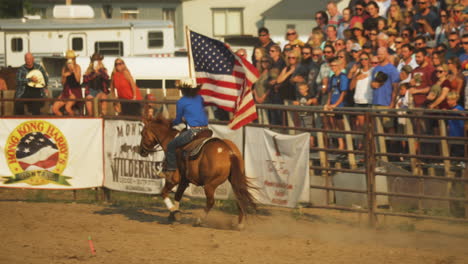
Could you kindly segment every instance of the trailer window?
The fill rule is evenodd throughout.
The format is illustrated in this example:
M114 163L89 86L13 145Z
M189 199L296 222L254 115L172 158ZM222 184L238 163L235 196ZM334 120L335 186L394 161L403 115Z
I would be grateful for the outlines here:
M149 48L153 48L162 47L164 43L164 41L163 32L159 31L156 32L154 31L150 32L148 32L148 46Z
M11 41L11 48L13 52L22 52L23 50L23 39L21 38L12 38Z
M154 89L158 88L162 88L163 82L164 81L159 79L147 80L138 80L137 78L136 83L136 85L141 88L143 89L146 88Z
M83 38L81 37L76 37L72 38L72 49L75 51L82 51L83 49Z
M123 42L96 42L95 45L95 52L99 53L103 55L110 55L123 56Z

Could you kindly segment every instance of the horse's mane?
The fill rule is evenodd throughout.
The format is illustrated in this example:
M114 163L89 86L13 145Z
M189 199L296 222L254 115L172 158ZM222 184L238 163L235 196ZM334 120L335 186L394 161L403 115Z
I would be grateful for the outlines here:
M158 113L151 121L151 123L160 124L166 127L171 127L172 123L172 119L168 119L164 117L162 113Z

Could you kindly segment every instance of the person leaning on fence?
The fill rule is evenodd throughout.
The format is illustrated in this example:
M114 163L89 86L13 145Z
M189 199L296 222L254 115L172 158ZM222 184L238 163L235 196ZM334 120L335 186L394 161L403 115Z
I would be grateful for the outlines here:
M270 70L272 66L272 60L269 56L265 56L260 59L261 65L259 71L260 75L253 87L252 92L254 99L256 104L263 104L268 102L267 98L271 90L272 86L269 84L271 80ZM258 121L264 125L267 121L267 110L263 109L257 109L258 115L259 116Z
M372 102L373 108L380 109L380 110L394 108L396 99L398 85L400 80L399 73L394 65L389 62L388 57L388 53L387 48L383 47L378 49L377 57L379 64L374 67L372 71L372 75L371 86L373 89ZM394 131L393 119L386 117L382 118L383 126L390 131Z
M77 103L76 101L66 101L62 99L83 99L81 88L81 68L76 62L76 53L72 50L68 50L66 54L66 58L67 60L65 65L62 69L62 82L63 90L57 101L54 103L52 108L55 115L59 116L63 116L61 109L65 105L65 110L69 116L74 116L76 111L72 108L76 104L81 107L81 103Z
M83 85L86 89L85 91L86 99L98 98L99 99L107 99L107 95L109 94L109 86L110 82L108 73L102 62L103 56L98 53L94 53L90 59L90 64L87 69L83 77ZM87 100L86 105L87 113L89 116L93 116L93 102ZM104 100L101 104L101 114L105 115L107 111L107 104Z
M16 77L16 87L15 98L19 99L30 98L37 99L45 97L47 92L48 78L47 72L45 70L42 66L34 62L34 56L29 52L24 55L25 64L20 67L17 72ZM24 102L16 101L15 104L15 115L24 115L24 106L26 105L29 111L33 115L40 115L40 109L44 102L33 101L29 102ZM27 74L31 73L30 76Z
M349 80L346 75L342 70L344 65L340 64L340 60L336 57L330 60L330 65L332 74L328 81L328 87L327 91L328 95L328 99L327 103L324 107L324 110L329 111L333 111L337 108L346 106L345 103L345 96L348 91L349 87ZM328 119L327 125L328 124L328 128L335 129L344 130L343 117L341 114L334 114L325 119ZM345 149L345 144L344 139L341 135L338 139L338 149Z
M119 105L121 105L121 114L131 116L141 116L141 106L138 101L142 99L141 95L140 90L137 86L130 72L121 58L117 58L114 63L114 69L112 73L111 90L112 95L116 95L114 90L116 88L119 100L120 99L132 100L136 102L123 102Z
M370 57L368 53L362 52L359 57L359 61L352 67L347 77L350 79L350 85L349 89L354 90L354 94L353 98L355 107L366 108L370 108L372 101L372 95L371 80L372 68L370 65ZM362 114L356 116L356 128L359 130L363 129L365 121L365 116Z
M293 105L302 106L304 107L313 105L317 103L317 100L310 92L309 86L304 82L301 83L297 84L298 90L298 94L296 98L297 99L292 102ZM312 113L308 112L299 112L298 115L299 123L300 127L307 128L311 128L313 125L313 118ZM310 146L313 147L314 145L314 139L312 135L310 137Z
M208 120L207 115L204 109L204 101L199 92L201 85L196 85L194 79L189 79L180 81L179 88L183 96L176 102L176 117L173 121L172 125L179 130L179 125L183 123L183 119L187 125L187 129L182 131L178 136L168 143L166 154L166 167L163 176L167 179L172 179L173 176L177 168L176 159L176 149L188 143L201 131L208 128Z
M461 119L449 119L447 122L448 132L448 136L453 137L465 137L464 129L464 125L465 121ZM447 94L447 102L449 110L453 111L453 116L461 116L464 114L456 114L457 111L464 111L463 107L457 103L460 96L457 92L452 91ZM458 157L464 157L464 144L451 144L450 151L450 155Z

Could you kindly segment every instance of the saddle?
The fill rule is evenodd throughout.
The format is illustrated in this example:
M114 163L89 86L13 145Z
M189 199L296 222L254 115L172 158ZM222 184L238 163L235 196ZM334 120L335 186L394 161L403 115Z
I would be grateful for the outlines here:
M212 137L213 133L210 129L204 129L197 133L190 143L187 144L182 147L182 154L184 158L184 160L193 160L197 159L201 151L201 150L205 144L213 140L219 140L218 138Z

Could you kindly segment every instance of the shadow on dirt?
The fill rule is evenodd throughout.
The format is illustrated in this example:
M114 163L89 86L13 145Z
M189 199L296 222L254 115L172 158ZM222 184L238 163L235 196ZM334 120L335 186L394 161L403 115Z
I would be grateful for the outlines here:
M110 206L94 212L95 214L106 215L122 215L126 217L131 220L142 222L154 222L160 224L166 225L170 225L175 222L168 220L169 213L166 209L158 208L142 208L134 207L136 208L126 207L122 207ZM190 218L193 213L187 212L181 212L183 219L178 223L185 224L189 224L193 222Z

